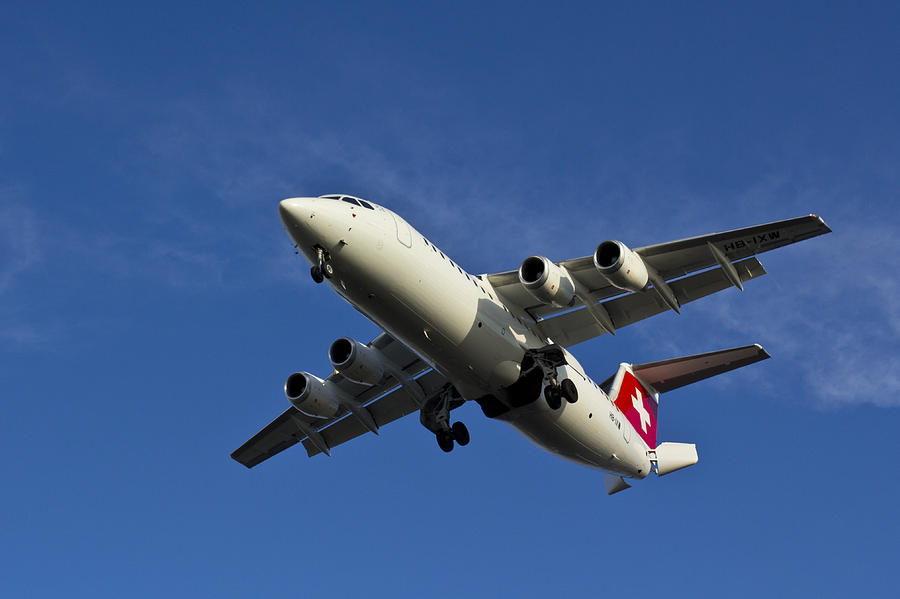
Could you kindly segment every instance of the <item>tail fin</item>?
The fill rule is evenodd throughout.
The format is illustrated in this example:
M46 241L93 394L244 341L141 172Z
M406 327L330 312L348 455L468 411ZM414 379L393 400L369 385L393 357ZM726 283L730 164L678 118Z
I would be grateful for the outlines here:
M606 381L602 386L616 406L651 449L655 449L657 445L657 421L659 393L668 391L769 358L768 354L759 344L688 356L656 362L634 365L622 363L614 376Z
M656 448L657 417L658 409L658 393L648 385L639 380L635 375L631 365L622 362L617 373L610 382L608 393L609 397L650 449ZM606 382L602 387L607 387Z

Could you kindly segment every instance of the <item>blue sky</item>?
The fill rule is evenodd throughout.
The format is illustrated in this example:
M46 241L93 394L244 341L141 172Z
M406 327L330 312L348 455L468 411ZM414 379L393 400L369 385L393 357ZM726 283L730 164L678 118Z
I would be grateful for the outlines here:
M0 382L5 416L0 421L4 491L0 497L0 594L7 596L389 596L537 596L613 593L666 596L893 596L900 484L892 472L900 414L898 239L900 12L892 3L757 3L750 7L708 4L459 3L432 6L420 3L220 3L89 6L38 4L0 7ZM576 348L576 355L597 379L617 366L760 341L774 359L662 397L660 439L698 443L699 465L607 498L601 474L552 457L470 405L459 410L474 438L469 446L445 456L413 417L315 460L291 450L249 472L227 454L286 407L280 386L294 369L327 374L327 346L340 335L367 341L379 331L325 288L314 286L283 231L275 208L282 197L337 192L354 194L390 206L472 272L505 271L535 252L559 259L589 254L599 241L614 237L634 246L816 212L836 232L762 257L769 274L738 292L734 289Z

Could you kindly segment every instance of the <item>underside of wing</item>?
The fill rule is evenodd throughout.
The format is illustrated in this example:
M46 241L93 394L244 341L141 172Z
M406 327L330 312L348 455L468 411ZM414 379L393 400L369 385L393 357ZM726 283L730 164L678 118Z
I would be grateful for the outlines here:
M408 390L398 386L392 391L376 400L366 406L379 428L387 424L419 410L420 407ZM321 437L326 447L331 448L369 432L368 428L358 419L351 414L341 419L332 423L320 430ZM435 370L431 370L415 380L427 397L439 389L446 383L446 378ZM322 453L321 449L308 437L303 443L309 457Z
M801 217L631 249L617 241L605 241L599 245L594 255L553 263L539 256L526 259L519 270L485 275L505 304L523 311L535 319L540 329L553 341L568 346L617 329L669 309L678 311L681 305L731 286L743 289L743 282L766 273L754 255L830 232L829 228L819 216L809 215ZM608 265L603 263L609 250L617 257Z
M639 248L635 251L642 256L646 262L655 268L663 278L668 279L681 276L716 265L719 261L709 247L710 245L719 250L728 261L732 262L831 232L821 216L809 215L720 233L700 236Z
M352 409L342 408L333 418L317 418L290 407L264 428L231 454L232 458L250 468L302 441L310 456L320 452L329 453L332 447L369 431L372 424L377 428L418 409L419 397L432 387L443 385L444 377L434 371L414 352L385 332L369 343L368 347L375 349L389 363L396 367L394 374L387 374L376 386L357 383L335 372L325 380L352 402ZM418 389L410 387L418 384Z
M583 306L567 313L540 321L539 325L542 331L551 339L562 346L569 347L608 332L604 326L600 324L588 309ZM594 310L603 310L607 314L613 329L618 329L671 309L660 295L651 291L639 292L613 298L599 304ZM673 281L669 285L681 306L716 292L724 290L733 285L721 267ZM742 282L764 275L766 271L755 257L733 265Z

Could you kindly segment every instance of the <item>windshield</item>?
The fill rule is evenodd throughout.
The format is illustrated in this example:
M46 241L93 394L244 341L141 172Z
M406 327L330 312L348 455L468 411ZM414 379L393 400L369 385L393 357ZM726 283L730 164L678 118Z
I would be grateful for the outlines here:
M354 205L361 206L370 210L374 210L374 207L369 203L364 200L350 196L338 194L332 194L328 195L323 195L318 198L325 199L340 200Z

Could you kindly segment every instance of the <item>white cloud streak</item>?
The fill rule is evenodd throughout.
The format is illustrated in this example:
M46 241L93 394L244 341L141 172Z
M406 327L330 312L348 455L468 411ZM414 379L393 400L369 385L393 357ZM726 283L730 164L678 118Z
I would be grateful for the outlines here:
M0 189L0 296L12 286L16 279L39 261L41 257L41 253L35 214L19 200L22 194L19 190Z
M15 187L2 187L0 191L0 301L0 338L6 347L32 347L40 345L46 340L48 331L25 318L17 308L12 296L21 279L40 263L42 254L36 215L24 202L25 192Z

